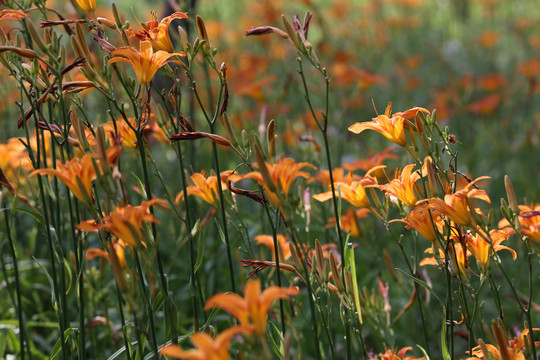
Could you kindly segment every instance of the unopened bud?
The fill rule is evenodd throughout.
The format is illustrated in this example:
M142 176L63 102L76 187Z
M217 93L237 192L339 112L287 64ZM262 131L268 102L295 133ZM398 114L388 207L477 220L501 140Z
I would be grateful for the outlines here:
M186 47L186 44L189 42L187 34L185 30L180 26L178 26L178 31L181 41L182 46L185 50Z
M277 186L270 174L267 166L260 142L258 138L250 138L251 145L254 156L258 165L259 171L261 174L264 182L269 191L274 192L272 193L277 193Z
M504 182L505 182L505 186L508 202L510 209L512 209L514 213L517 213L519 209L518 210L518 205L516 197L513 186L510 179L508 175L505 175Z
M333 253L331 251L330 253L330 265L334 282L339 292L344 292L345 288L340 276L336 261Z
M36 29L31 21L27 21L26 23L28 28L28 30L32 38L32 39L37 45L41 51L46 52L47 52L47 48L38 34Z
M275 125L275 121L273 118L269 123L267 127L267 133L266 131L268 149L269 159L270 164L274 163L276 154L276 144Z
M113 22L109 20L106 18L102 17L98 17L97 19L99 23L104 25L109 28L113 30L117 29L117 25Z
M203 20L198 14L196 18L196 23L198 30L200 39L203 40L207 40L208 42L208 36L207 31Z
M286 33L288 34L289 39L296 49L300 50L301 49L300 42L298 38L297 34L293 27L284 15L282 15L282 20L284 24Z
M230 120L228 117L227 112L223 112L218 118L220 122L224 128L227 136L235 148L238 144L238 142L235 135L231 125Z

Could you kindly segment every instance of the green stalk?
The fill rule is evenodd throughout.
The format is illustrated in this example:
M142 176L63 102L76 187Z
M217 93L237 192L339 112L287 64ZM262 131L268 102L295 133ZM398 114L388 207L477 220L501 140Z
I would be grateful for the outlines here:
M150 302L150 296L145 285L144 276L140 262L138 252L136 249L133 249L134 256L139 279L139 284L141 289L146 315L149 321L150 326L150 333L151 337L150 340L153 352L156 358L159 359L159 355L157 347L157 340L156 336L152 310Z
M327 134L327 128L329 116L329 84L330 80L326 73L326 70L319 70L324 77L325 81L325 112L323 115L323 123L322 126L316 115L312 105L302 64L302 61L299 57L298 61L299 67L299 73L302 79L305 97L308 106L313 118L317 124L323 136L326 157L329 174L333 205L336 222L336 232L338 236L340 255L343 262L345 258L345 246L340 224L340 218L338 202L334 183L333 172L330 150ZM346 341L347 359L351 359L352 354L352 350L349 319L345 323ZM342 266L342 278L344 279L345 266Z
M28 358L31 359L30 343L26 340L27 338L24 320L22 305L21 291L20 286L18 264L17 256L15 248L13 239L11 235L10 221L7 208L4 212L4 215L9 246L12 258L13 263L13 267L15 282L15 287L17 300L14 304L17 310L18 319L19 323L19 330L20 354L21 360L25 360L25 348L27 349L28 353ZM8 282L7 275L6 277L6 283ZM25 341L28 346L25 347ZM5 206L2 204L2 208Z
M197 332L199 328L198 309L197 303L196 282L195 265L195 259L194 242L192 234L192 226L190 209L189 204L189 197L187 193L186 178L184 168L182 148L180 143L176 143L176 150L179 163L182 182L182 186L184 197L184 204L186 220L186 230L189 244L190 260L190 285L192 304L194 315L194 328Z

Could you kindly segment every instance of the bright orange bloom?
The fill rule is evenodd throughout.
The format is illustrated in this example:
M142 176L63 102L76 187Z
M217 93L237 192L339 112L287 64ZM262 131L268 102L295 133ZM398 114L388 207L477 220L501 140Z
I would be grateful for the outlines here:
M335 191L337 196L341 195L341 198L349 202L350 204L359 208L370 208L370 202L365 189L367 186L376 184L376 179L368 175L360 181L353 181L349 184L341 182L334 183ZM314 195L313 198L321 202L324 202L332 198L332 190L324 193Z
M277 241L279 249L280 258L280 262L289 259L291 256L290 243L288 242L286 237L280 234L277 234ZM275 250L273 236L269 235L257 235L254 237L254 241L259 244L263 244L269 248L272 254L273 260L275 257Z
M9 138L6 144L0 143L0 160L0 168L11 182L17 183L17 175L20 168L23 172L32 170L32 165L25 147L18 138ZM22 176L19 180L23 180Z
M76 0L77 4L85 11L89 13L91 13L95 11L96 5L96 0Z
M404 219L391 220L391 222L399 221L407 224L406 227L408 229L413 228L424 237L431 242L436 242L438 233L437 224L441 221L440 217L441 213L437 210L433 209L427 204L423 204L416 207L411 211L407 215Z
M112 244L112 247L114 250L119 263L122 269L127 269L127 264L125 258L125 253L124 249L126 245L121 239L115 243ZM101 249L95 248L88 248L85 253L85 259L90 260L99 257L104 259L110 261L109 254L105 251Z
M397 160L398 156L392 153L395 147L391 146L378 153L369 155L364 159L358 159L351 162L343 164L343 168L350 171L360 170L367 171L375 167L383 164L384 160L389 159L393 159ZM378 177L378 175L375 176Z
M446 194L444 200L436 198L422 200L419 202L428 202L431 207L439 211L450 218L454 222L459 225L468 226L472 226L474 222L470 211L477 211L474 209L470 209L468 203L467 199L478 199L486 202L491 203L486 191L475 188L475 183L481 180L488 179L490 178L486 176L478 178L465 186L464 188L452 194Z
M5 20L15 20L19 21L23 19L24 18L31 16L30 15L21 10L7 9L3 9L5 10L0 11L0 21Z
M149 84L152 80L156 72L164 65L171 62L179 62L177 61L168 59L174 56L185 56L185 53L171 53L164 51L153 51L151 41L140 41L140 52L129 46L117 48L110 54L114 57L109 60L109 63L124 62L132 66L139 82L143 86Z
M244 289L244 298L232 293L223 293L212 296L206 303L205 310L217 307L226 311L237 318L242 325L249 326L253 326L257 335L262 337L266 333L267 319L271 304L278 299L284 299L291 295L296 295L300 293L298 289L294 287L287 288L274 286L269 287L261 293L261 287L260 280L251 280L246 285Z
M403 112L396 113L390 119L391 113L391 102L387 107L384 115L379 115L370 122L356 123L349 127L348 130L356 134L358 134L368 129L376 131L380 133L388 139L398 145L405 147L407 146L407 142L404 130L405 128L405 121L415 116L419 112L430 114L430 112L423 108L416 107Z
M84 201L91 198L91 192L92 182L96 177L95 169L92 160L98 156L94 154L87 154L80 158L74 158L64 164L58 164L56 169L40 169L33 171L30 175L30 177L37 175L53 175L59 178L71 191L76 198L82 201Z
M341 215L340 220L341 220L340 225L341 229L346 233L350 233L350 236L358 238L361 235L362 231L358 220L367 217L370 212L370 210L366 208L362 208L354 210L349 208ZM329 224L327 227L331 228L335 227L335 223L336 221L335 217L329 218Z
M493 251L491 245L484 239L488 236L478 227L477 231L482 232L483 236L478 233L474 236L470 234L466 235L466 242L476 259L481 265L483 269L487 266L489 260L494 253L503 250L507 250L511 252L515 261L517 255L515 251L507 246L501 245L502 242L508 240L509 234L501 230L491 230L489 234L492 241Z
M211 205L217 206L219 198L218 192L219 190L217 180L217 176L213 175L206 177L206 175L203 171L203 173L194 173L191 177L191 179L195 185L193 186L188 186L187 189L188 196L195 196L199 197ZM227 185L222 181L228 176L228 172L225 172L221 174L222 176L222 180L221 184L223 189L227 189ZM182 190L176 197L175 201L176 205L184 195Z
M448 251L450 255L450 263L454 271L458 271L465 276L467 275L466 269L468 269L468 258L473 254L467 249L464 250L462 245L456 241L448 247ZM419 264L420 266L431 265L438 265L436 257L429 257L423 259ZM439 248L439 255L440 259L445 259L445 254L443 250ZM424 253L433 254L433 248L427 248Z
M419 358L412 356L406 356L405 358L405 353L410 350L412 350L412 347L406 347L399 350L386 350L385 354L381 353L377 356L379 357L372 358L369 360L425 360L425 358L423 357Z
M265 163L269 173L275 185L277 185L278 189L285 199L287 199L290 187L294 180L299 177L309 178L311 174L299 170L305 167L310 167L313 169L317 169L311 164L306 162L296 163L294 159L281 157L279 160L272 164ZM231 175L230 180L234 182L249 178L253 179L264 187L271 203L275 206L279 206L280 203L278 195L270 190L264 180L262 175L259 171L255 171L242 175Z
M489 354L484 354L480 345L473 348L471 354L472 356L466 360L483 359L487 359L486 355L490 358L497 359L526 360L524 352L528 348L530 349L532 344L525 345L525 336L529 334L529 329L524 329L519 336L509 341L503 337L500 341L504 343L497 343L497 346L490 344L484 344ZM536 347L540 346L540 342L535 341L535 345ZM540 331L538 328L533 328L534 331ZM530 342L530 335L529 340Z
M173 14L164 18L158 23L155 13L152 13L152 19L144 24L140 24L143 30L133 31L135 30L127 30L128 35L133 36L142 41L149 40L151 43L155 51L163 51L171 53L175 50L170 39L168 31L168 28L171 22L176 19L184 19L188 17L186 13L180 12L176 12Z
M540 204L538 205L530 205L532 206L520 205L519 207L520 211L521 211L519 215L520 231L521 234L528 237L537 242L540 242Z
M98 223L93 220L82 222L76 226L81 230L91 232L101 229L111 232L126 244L133 247L138 247L139 243L143 243L144 236L143 231L143 223L148 222L159 223L149 211L150 207L156 204L166 207L166 201L159 199L154 199L147 201L143 201L140 205L136 206L128 205L124 207L119 206L107 216L102 219L102 223Z
M214 339L208 334L203 332L198 332L191 336L191 342L195 345L195 349L185 351L178 345L172 344L164 346L159 352L161 355L177 359L198 360L230 360L229 349L231 340L236 335L242 333L251 333L252 329L250 327L242 326L234 326L222 332Z
M385 191L386 196L394 196L406 205L413 208L418 200L415 194L416 183L420 178L420 174L417 172L411 173L415 165L411 164L406 166L400 174L398 170L396 173L396 177L390 183L379 186L379 189Z
M349 184L354 180L360 180L361 176L354 174L352 174L349 170L348 174L343 168L333 168L332 174L334 182L341 182ZM309 179L308 183L316 182L320 182L326 187L330 186L330 175L328 170L321 170L314 176Z

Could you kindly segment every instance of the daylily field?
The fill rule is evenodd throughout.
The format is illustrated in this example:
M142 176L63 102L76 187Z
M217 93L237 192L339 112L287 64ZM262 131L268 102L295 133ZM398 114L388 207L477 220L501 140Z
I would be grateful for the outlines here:
M540 350L540 1L470 0L271 0L130 2L123 0L2 0L0 8L0 359L184 359L207 360L248 359L431 359L538 360Z

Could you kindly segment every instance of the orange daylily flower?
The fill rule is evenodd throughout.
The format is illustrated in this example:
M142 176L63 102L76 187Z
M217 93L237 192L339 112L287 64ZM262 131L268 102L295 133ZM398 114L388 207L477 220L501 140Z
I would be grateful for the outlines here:
M179 346L175 344L165 345L159 352L161 355L177 359L198 360L230 360L229 349L231 340L236 335L241 333L248 334L252 332L252 328L245 326L234 326L222 332L213 339L209 334L202 332L198 332L191 336L191 342L195 345L195 349L188 350L184 350Z
M354 180L360 180L362 177L356 174L352 174L351 171L346 172L344 168L333 168L332 174L334 182L341 182L349 184ZM328 187L330 186L330 175L329 170L320 170L316 175L312 177L308 180L308 184L314 182L320 182L323 186Z
M525 345L525 336L529 334L529 329L524 329L520 334L520 335L512 340L508 340L504 338L500 339L501 343L497 342L497 346L490 344L484 344L489 354L484 354L480 345L473 348L471 354L472 356L466 360L482 359L486 359L490 358L497 359L526 360L524 352L527 348L530 348L532 344ZM540 346L540 342L535 341L535 345L536 347ZM540 328L533 328L532 331L540 331ZM529 340L530 342L530 335Z
M348 163L343 164L343 168L350 171L360 170L367 171L377 166L383 165L384 160L388 159L392 159L397 160L398 156L392 153L395 147L391 146L378 153L369 155L364 159L358 159ZM378 174L373 176L378 177Z
M189 196L195 196L199 197L211 205L217 206L219 199L218 191L219 191L217 180L217 176L213 175L206 177L206 175L203 171L202 173L194 173L191 177L191 179L195 185L193 186L188 186L186 189ZM222 189L227 189L227 184L222 180L226 180L230 172L221 172L221 183ZM177 205L184 195L183 190L177 195L175 202Z
M335 191L338 197L340 193L342 199L359 208L370 208L370 202L366 192L366 186L376 185L376 179L368 175L361 180L357 181L353 181L349 184L341 182L334 183ZM321 202L323 202L332 199L332 190L324 193L314 195L313 198Z
M412 350L412 347L406 347L399 350L391 350L387 349L385 353L380 353L377 357L369 359L372 360L425 360L425 358L423 357L419 358L412 356L407 356L405 357L406 352Z
M279 249L278 249L280 257L280 262L289 259L291 256L290 243L288 242L286 237L280 234L277 234L277 241ZM270 249L273 258L275 261L275 250L273 236L269 235L257 235L254 237L254 241L259 244L262 244L266 246Z
M144 236L142 231L143 223L148 222L159 223L149 211L150 207L154 205L167 206L166 201L159 199L153 199L148 201L143 201L139 206L128 205L124 207L119 206L107 216L102 219L102 223L98 223L93 220L82 222L76 226L81 230L91 232L101 229L111 232L126 244L133 247L138 247L139 243L143 243Z
M437 224L441 221L440 216L441 215L440 211L433 209L428 204L424 204L416 207L411 211L407 215L404 219L396 219L389 222L403 222L407 224L406 227L408 229L413 228L424 237L431 242L436 242L438 233Z
M152 19L144 24L139 23L144 30L128 30L126 31L128 35L133 36L142 41L146 40L150 41L155 51L163 51L171 53L175 50L169 36L168 29L171 22L176 19L187 19L187 13L179 12L175 12L175 13L162 19L160 22L157 21L156 14L152 12Z
M540 242L540 205L534 205L528 206L524 205L520 205L519 208L520 212L519 216L520 230L521 234L528 237L537 242Z
M417 172L412 173L412 169L416 166L413 164L409 164L401 171L401 175L397 170L396 176L389 184L379 185L379 189L384 191L387 196L394 196L407 206L414 207L418 200L415 194L416 183L420 178L420 174Z
M76 198L82 201L84 201L91 198L91 192L92 182L96 177L95 169L92 160L98 156L94 154L87 154L80 158L74 158L64 164L58 164L56 169L40 169L33 171L30 175L30 177L37 175L53 175L59 178L71 191Z
M367 217L370 212L370 209L362 208L354 210L355 209L348 208L345 213L341 215L340 220L340 226L341 230L353 237L357 238L361 236L362 232L359 221L359 219ZM328 229L335 227L335 223L336 221L335 216L329 219Z
M21 10L7 9L3 9L5 10L0 11L0 21L5 20L15 20L19 21L23 19L24 18L31 16L30 15Z
M122 269L127 269L127 264L125 258L125 251L124 249L126 245L122 240L112 243L112 247L114 250L119 263ZM90 248L86 250L85 255L86 260L91 260L97 257L104 259L110 262L109 254L105 251L101 249L95 248Z
M466 234L466 242L476 259L481 265L483 269L485 269L492 255L496 252L503 250L507 250L511 252L514 260L516 259L517 255L515 251L507 246L501 245L502 242L508 240L509 234L501 230L491 230L489 233L489 237L492 242L492 246L486 241L487 235L479 228L477 228L478 233L474 236L470 234Z
M91 13L95 11L96 5L96 0L76 0L77 4L85 11L89 13Z
M316 169L312 164L306 162L296 163L294 159L281 157L279 160L272 164L266 163L265 164L273 181L277 186L281 194L287 199L290 187L294 180L299 177L309 178L311 174L299 170L305 167ZM261 172L255 171L242 175L231 175L230 180L234 182L249 178L253 179L264 187L271 203L275 206L279 206L280 203L278 195L270 190L265 182Z
M429 206L447 216L458 225L469 226L473 225L474 221L471 214L471 211L477 211L474 209L470 209L468 203L468 199L478 199L486 202L491 203L486 191L475 188L475 183L482 180L491 178L487 176L483 176L476 179L468 184L462 189L452 194L446 194L444 200L436 198L422 200L417 203L428 202Z
M223 293L212 296L206 303L205 310L217 307L226 311L237 318L242 325L254 327L256 334L262 337L266 333L267 319L271 304L278 299L284 299L292 295L296 295L300 293L298 289L294 287L287 288L274 286L269 287L261 293L261 287L260 280L251 280L246 285L244 289L244 298L232 293Z
M405 121L416 116L418 112L423 112L429 114L431 113L424 108L416 107L403 112L395 113L391 118L391 103L389 103L387 107L384 115L379 115L370 122L355 123L347 129L357 135L365 130L373 130L379 132L389 140L398 145L405 147L407 146L407 142L404 130L406 125Z
M455 242L449 245L448 250L450 257L450 262L454 270L454 271L458 271L465 276L467 276L466 268L467 270L469 262L468 259L472 254L469 250L465 248L465 251L461 243ZM437 266L438 264L436 257L428 257L421 260L419 264L420 266L431 265ZM439 255L440 259L445 259L445 254L442 249L438 248ZM424 253L433 254L433 248L427 248Z
M174 56L185 56L185 53L171 53L161 50L154 52L150 41L140 41L140 52L128 46L118 48L110 54L114 57L109 60L109 63L124 62L132 66L139 82L143 86L149 84L152 80L156 72L165 64L173 62L178 63L178 60L168 60Z

